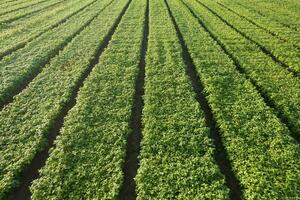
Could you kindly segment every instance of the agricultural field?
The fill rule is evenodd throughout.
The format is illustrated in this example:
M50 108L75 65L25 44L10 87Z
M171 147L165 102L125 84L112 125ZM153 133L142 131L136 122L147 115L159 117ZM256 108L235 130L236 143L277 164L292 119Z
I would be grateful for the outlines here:
M0 0L0 200L78 200L82 199L159 200L177 199L194 200L300 200L300 1L296 0L67 0Z

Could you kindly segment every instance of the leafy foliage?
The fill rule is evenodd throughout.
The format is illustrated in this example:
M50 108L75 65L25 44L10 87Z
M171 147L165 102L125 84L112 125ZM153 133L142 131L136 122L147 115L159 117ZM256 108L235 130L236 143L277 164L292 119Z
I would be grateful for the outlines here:
M42 72L35 78L23 92L16 96L15 101L7 106L0 114L0 199L14 186L18 183L20 174L30 163L37 152L42 150L46 137L49 133L50 128L54 126L55 120L63 110L71 96L71 94L81 77L88 67L95 55L104 38L108 33L121 11L125 4L125 0L113 3L110 8L105 10L79 35L56 57L51 61L50 65L46 66Z
M204 28L194 28L199 26L198 21L182 3L174 0L169 0L172 9L187 45L193 60L198 70L199 75L204 85L207 97L223 137L223 141L234 170L243 187L244 199L299 199L300 177L299 173L300 153L299 145L288 135L290 134L286 127L279 121L270 108L266 106L262 98L250 82L242 75L237 71L233 63L227 56L220 47L210 36Z
M288 71L299 72L299 16L296 12L300 5L296 0L276 0L270 1L248 0L220 0L216 1L200 0L166 0L177 24L197 72L213 117L207 117L208 111L203 112L195 97L189 70L184 62L186 50L182 51L180 42L164 0L48 0L33 0L19 1L3 0L0 4L0 58L0 106L14 95L23 84L35 77L0 113L0 199L4 199L20 182L20 176L44 147L53 128L63 126L38 179L31 184L32 199L118 199L124 179L123 171L127 141L131 128L135 98L135 86L142 56L143 32L147 1L150 5L148 48L146 59L142 137L139 168L135 178L137 199L232 199L228 185L232 187L221 172L214 156L224 154L213 145L212 137L214 132L209 129L206 118L213 118L213 124L217 125L230 165L241 186L242 199L256 200L265 199L300 199L300 146L290 134L300 134L300 83L298 77ZM291 68L287 69L279 64L278 60ZM234 12L227 9L218 2L232 8ZM108 37L114 32L108 44ZM66 115L66 111L75 105ZM65 116L63 122L56 125Z
M57 51L61 49L64 45L68 44L76 34L80 33L91 20L98 15L99 11L104 7L109 0L105 1L102 1L88 7L81 13L75 15L59 26L47 32L36 39L29 43L23 48L3 58L0 63L0 82L4 84L0 84L0 106L7 99L11 97L13 92L23 84L30 77L37 71L41 70L40 67L47 63L48 60L55 56Z
M203 0L199 0L212 10L218 14L224 20L230 24L235 28L245 35L250 38L261 46L262 46L268 51L272 53L276 58L284 63L299 74L300 74L300 53L299 49L293 45L293 41L297 41L297 37L300 35L295 33L291 40L285 40L274 36L269 32L253 24L241 17L229 11L215 3L211 1ZM294 34L288 33L290 37ZM280 65L277 67L281 67Z
M45 167L41 171L41 178L34 182L32 187L33 199L80 199L83 197L86 199L116 199L121 185L123 181L122 169L124 161L127 137L130 132L129 123L133 101L135 79L137 75L140 56L140 49L142 40L144 16L146 5L146 1L133 0L130 5L104 53L100 56L100 62L96 65L79 92L76 105L69 113L66 119L63 130L56 143L56 148L53 149Z
M145 104L143 115L143 123L144 125L140 159L141 164L136 179L137 183L138 199L229 199L228 191L224 183L224 178L214 160L214 148L209 137L209 131L205 124L204 114L202 112L193 92L191 83L185 73L185 65L181 56L181 48L174 28L163 1L158 0L150 1L150 10L149 39L146 63L145 96L144 95Z
M287 118L289 124L295 132L299 134L300 126L300 84L299 80L284 68L272 60L269 56L265 54L255 45L231 28L225 24L208 10L197 2L188 0L187 2L195 12L198 17L215 36L225 48L239 64L241 69L250 80L257 85L262 94L267 95L273 105L274 104L278 112L282 113L285 118Z

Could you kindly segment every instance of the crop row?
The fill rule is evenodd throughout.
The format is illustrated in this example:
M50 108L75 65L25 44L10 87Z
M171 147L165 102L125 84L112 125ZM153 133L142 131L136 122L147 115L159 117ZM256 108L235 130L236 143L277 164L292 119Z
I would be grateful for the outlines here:
M7 192L19 183L19 176L22 172L31 162L36 154L44 148L47 138L56 125L57 121L62 117L60 113L65 112L65 110L79 86L80 82L92 65L93 60L97 59L97 53L102 43L114 24L120 14L126 3L125 1L115 1L106 9L97 16L88 27L87 27L67 45L65 49L59 53L28 86L27 88L17 95L13 102L3 109L0 113L0 189L0 199L4 197ZM94 9L99 11L99 6L94 6ZM76 21L81 22L79 16ZM94 10L90 10L91 14Z
M275 10L279 8L280 12L281 10L283 14L287 12L288 13L295 16L299 16L300 2L297 0L285 0L283 1L279 0L275 0L274 3L269 1L264 1L260 2L263 3L260 5L264 5L272 9L272 10L275 9ZM258 1L260 0L256 0L254 1Z
M270 15L270 10L265 11L261 9L260 10L261 6L259 6L251 7L251 5L247 5L244 3L234 1L234 4L236 4L252 12L254 12L261 16L262 16L278 23L282 25L288 29L289 30L297 31L297 28L294 26L290 24L286 23L286 22L283 18L289 16L280 16L279 14L277 15L273 15L275 14ZM221 3L225 3L225 0L224 2ZM269 12L269 16L268 14ZM227 4L227 1L226 2Z
M143 136L141 144L140 165L136 179L137 183L137 191L138 199L229 199L228 190L224 183L224 178L214 160L214 149L212 141L209 134L209 129L206 125L204 115L195 97L191 82L185 72L186 68L182 56L181 47L166 6L162 0L151 0L149 10L150 10L149 25L149 40L146 61L145 88L143 118Z
M0 2L0 6L1 8L10 6L14 6L21 3L25 2L27 0L23 1L25 0L3 0Z
M222 49L213 39L204 25L199 28L199 22L184 5L178 1L174 0L169 0L170 5L182 33L190 54L197 69L200 77L203 83L207 98L215 117L223 137L224 144L233 167L233 169L241 183L245 199L295 199L299 198L300 180L299 168L300 158L300 148L290 136L287 129L266 105L256 89L246 78L237 71L235 66Z
M127 137L132 131L129 125L133 103L133 98L135 91L135 81L138 73L141 47L143 36L143 25L145 18L146 1L133 0L130 5L104 53L101 56L99 62L94 68L89 77L85 80L84 85L80 90L77 99L76 105L68 114L65 121L63 130L56 141L56 147L52 150L46 165L41 171L41 178L34 182L32 188L32 199L80 199L84 197L87 199L116 199L124 178L122 171L125 155Z
M24 47L28 43L44 33L58 26L74 15L78 13L97 0L84 1L84 2L76 0L77 1L70 1L65 3L50 10L46 10L45 12L32 16L28 19L29 18L23 18L7 25L7 27L2 29L0 33L0 59L6 55L7 55L18 49Z
M0 63L1 74L0 79L1 84L0 89L0 105L6 102L16 93L14 92L33 78L30 78L36 75L51 58L58 54L59 50L63 49L72 39L72 38L80 33L85 27L89 25L96 16L111 3L111 0L107 0L103 1L97 1L96 3L89 6L80 12L76 14L60 25L27 44L25 47L3 58Z
M54 6L63 2L63 0L50 0L48 1L42 2L42 1L36 5L31 5L23 9L18 9L14 11L6 13L7 14L0 14L0 23L4 23L8 22L24 17L32 14Z
M299 49L300 47L300 39L297 32L292 30L288 28L283 24L279 23L278 22L268 18L261 14L250 9L246 8L240 4L239 4L232 2L230 4L220 3L218 4L220 5L231 12L235 13L251 23L252 23L268 32L272 35L280 38L281 39L289 42L294 46Z
M292 131L299 135L298 131L300 128L300 105L299 103L300 87L299 79L295 77L285 69L275 62L268 56L261 51L259 47L252 43L230 27L229 27L203 6L194 1L184 0L197 17L197 18L201 20L227 53L234 61L238 69L253 83L266 99L267 103L274 104L275 110L287 120L287 123Z
M278 21L286 25L290 28L294 30L299 31L300 29L300 22L299 24L300 18L298 14L299 12L299 7L298 5L298 9L293 3L297 2L297 0L293 1L294 2L290 1L288 3L284 1L274 1L270 2L264 1L266 2L259 1L255 0L257 1L250 1L252 2L246 1L238 1L238 3L242 4L242 5L247 7L262 14L270 19ZM236 0L233 2L237 3L237 1Z
M9 26L9 22L10 23L17 20L21 18L29 18L30 16L38 14L45 11L46 10L63 4L61 3L65 2L61 0L53 0L31 7L22 9L11 12L1 15L0 16L0 26L5 28L5 27Z
M23 0L2 0L0 3L0 8L11 6L13 6L21 3L25 1Z
M275 60L284 66L289 68L297 74L300 75L300 64L299 66L300 58L300 52L298 48L288 41L281 40L277 37L274 37L273 35L248 21L246 21L241 17L229 11L217 4L213 2L205 0L198 0L198 2L211 11L215 15L242 35L249 40L256 44L261 49L268 54Z
M24 1L19 4L16 4L8 7L6 6L1 7L0 10L0 15L1 15L11 12L24 8L30 7L30 6L44 2L46 0L34 0L28 1L29 0L25 1Z
M230 12L223 7L221 7L213 2L206 0L197 0L199 3L208 9L216 16L233 28L247 39L257 45L261 49L272 57L275 61L288 68L299 76L300 74L300 51L294 46L288 42L283 41L278 38L273 36L269 33L253 24L250 23L239 16L235 14Z

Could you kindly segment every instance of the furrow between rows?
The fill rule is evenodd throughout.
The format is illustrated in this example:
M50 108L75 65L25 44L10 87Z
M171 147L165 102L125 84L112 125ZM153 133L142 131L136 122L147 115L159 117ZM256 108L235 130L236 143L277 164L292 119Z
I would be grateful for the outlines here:
M141 52L139 64L139 69L137 77L135 81L135 93L133 99L133 104L131 114L130 124L130 128L132 131L128 137L126 144L126 153L125 160L123 168L124 180L117 199L124 200L133 200L137 198L136 189L136 184L134 179L136 176L139 165L140 143L142 139L142 113L144 105L143 99L144 91L145 75L146 55L148 43L149 27L149 0L145 0L147 1L145 12L144 28L143 33L143 38L141 46Z

